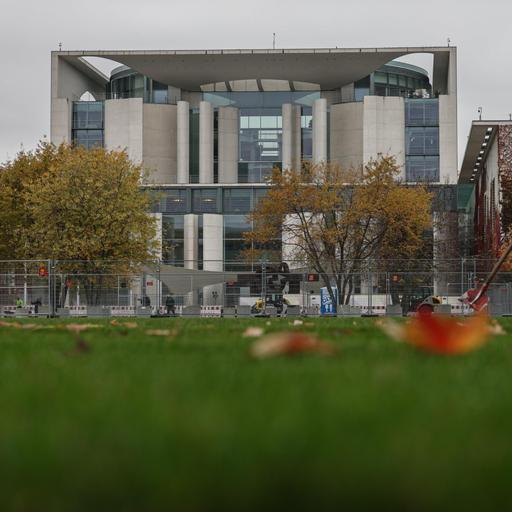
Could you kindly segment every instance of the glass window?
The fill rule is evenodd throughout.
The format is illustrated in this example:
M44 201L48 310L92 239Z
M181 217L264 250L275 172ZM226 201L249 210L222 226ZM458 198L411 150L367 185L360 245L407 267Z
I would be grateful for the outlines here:
M186 213L189 211L188 202L188 197L187 190L181 189L171 189L164 192L162 211L169 213Z
M196 189L192 191L193 195L193 208L194 212L199 213L218 213L218 191L215 187L211 189Z
M224 189L223 207L223 211L226 213L251 212L251 207L252 189L243 188L241 189Z
M392 85L398 85L398 76L394 74L389 74L388 76L389 84Z
M435 182L439 181L439 157L427 156L410 156L406 158L406 182Z
M182 239L174 240L162 240L162 257L163 261L179 266L182 266L184 261L184 242Z
M406 126L438 126L439 122L439 108L437 99L408 99L405 106L406 116Z
M374 79L375 83L383 84L387 84L388 78L388 77L387 73L383 72L375 72L374 75Z
M251 223L248 219L246 215L224 215L224 239L243 239L245 232L251 231Z
M406 128L406 153L409 155L439 155L439 128Z
M162 239L184 239L184 215L162 215Z

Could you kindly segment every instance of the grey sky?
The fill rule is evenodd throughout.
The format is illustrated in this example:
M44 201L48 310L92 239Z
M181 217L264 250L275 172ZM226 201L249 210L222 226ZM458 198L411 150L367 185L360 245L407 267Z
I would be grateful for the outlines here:
M267 48L272 46L272 32L277 32L277 46L285 48L314 47L336 47L413 46L446 45L448 36L459 49L459 154L463 151L471 120L475 118L477 107L482 105L485 119L507 119L512 110L511 88L512 84L512 30L511 26L512 4L511 0L428 0L252 0L184 0L0 0L0 162L13 157L22 145L32 149L43 136L49 134L50 53L62 41L64 50L87 49L192 49L217 48ZM424 57L406 59L420 65L428 64Z

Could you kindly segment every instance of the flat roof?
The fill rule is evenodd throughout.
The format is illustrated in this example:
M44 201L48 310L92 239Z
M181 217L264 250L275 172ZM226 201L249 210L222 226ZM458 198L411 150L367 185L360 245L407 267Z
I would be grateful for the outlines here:
M512 125L512 120L473 120L468 139L461 169L459 176L459 183L472 183L471 179L474 173L476 177L479 173L479 168L483 165L479 162L485 162L489 151L491 149L498 127L504 125ZM483 158L479 161L478 158L481 156Z
M56 56L76 67L78 62L84 62L84 57L101 57L117 62L159 82L192 91L199 91L202 84L248 79L277 79L316 83L324 90L334 89L354 82L368 75L380 67L400 57L417 53L428 53L434 55L434 90L438 90L443 94L447 94L450 56L456 52L456 47L391 47L389 48L322 48L300 49L228 49L206 50L92 50L51 52Z

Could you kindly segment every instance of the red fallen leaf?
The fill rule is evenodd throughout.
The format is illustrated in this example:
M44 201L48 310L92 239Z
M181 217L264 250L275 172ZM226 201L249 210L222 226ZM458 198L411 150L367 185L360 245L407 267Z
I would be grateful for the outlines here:
M284 355L291 356L307 353L315 353L326 356L332 356L336 354L336 348L332 345L303 332L282 332L269 335L254 343L251 349L251 355L256 358L262 359Z
M450 355L463 354L478 349L489 341L492 331L487 315L475 315L463 321L455 318L431 315L420 315L404 324L391 321L378 324L385 332L393 338L410 344L421 350L443 355Z

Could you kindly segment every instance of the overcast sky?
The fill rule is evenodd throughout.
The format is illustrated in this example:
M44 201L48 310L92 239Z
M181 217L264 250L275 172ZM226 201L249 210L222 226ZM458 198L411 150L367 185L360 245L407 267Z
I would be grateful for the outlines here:
M472 118L477 118L477 107L482 106L485 119L507 119L512 111L512 22L512 0L332 0L183 0L0 0L0 162L15 156L21 145L28 149L49 133L50 91L50 51L57 49L61 41L65 50L132 49L271 48L273 31L277 33L277 48L421 46L446 45L448 37L459 49L459 152L462 156ZM413 63L428 64L428 60L411 58Z

